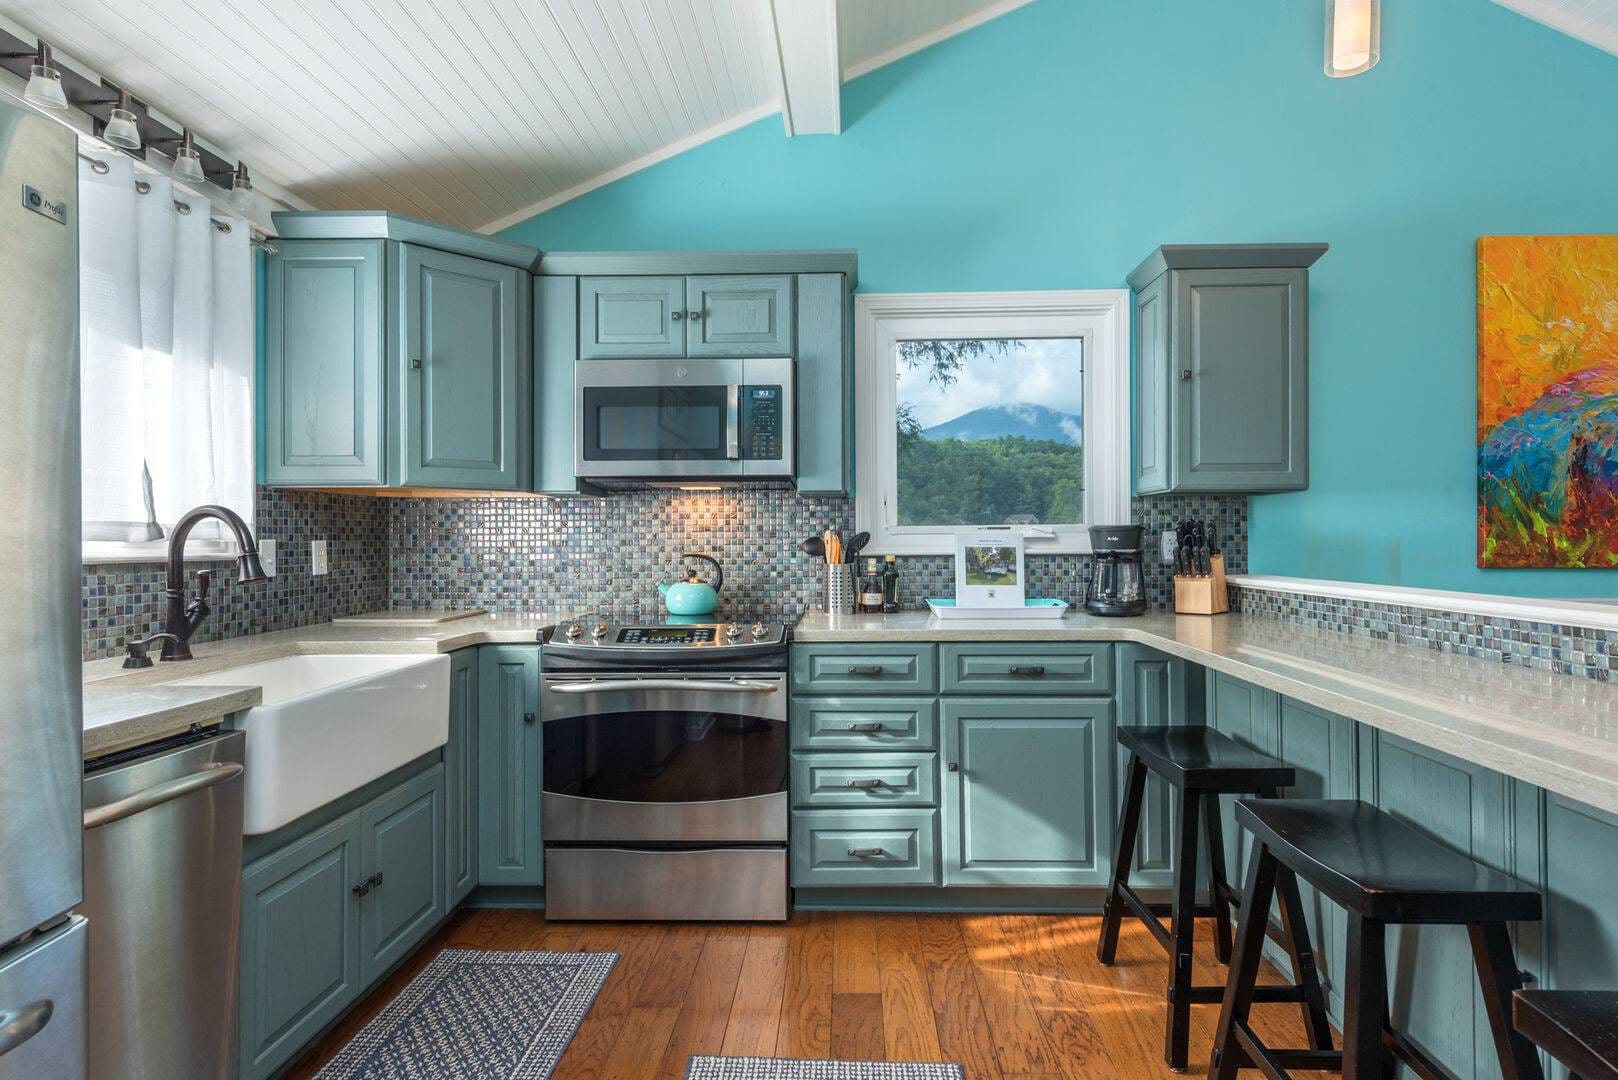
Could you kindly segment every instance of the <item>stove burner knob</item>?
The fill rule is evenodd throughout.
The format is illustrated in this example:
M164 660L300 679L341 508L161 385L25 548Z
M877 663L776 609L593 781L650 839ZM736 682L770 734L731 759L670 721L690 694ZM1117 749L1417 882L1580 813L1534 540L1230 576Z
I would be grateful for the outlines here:
M576 639L583 634L583 628L580 623L574 622L567 627L565 633L567 638L571 640Z
M742 631L738 623L732 622L725 627L725 634L726 638L733 641L741 637Z
M767 635L768 631L765 625L760 621L753 624L750 629L753 638L758 639L762 639Z
M608 628L605 623L596 623L591 631L591 636L598 641L607 635Z

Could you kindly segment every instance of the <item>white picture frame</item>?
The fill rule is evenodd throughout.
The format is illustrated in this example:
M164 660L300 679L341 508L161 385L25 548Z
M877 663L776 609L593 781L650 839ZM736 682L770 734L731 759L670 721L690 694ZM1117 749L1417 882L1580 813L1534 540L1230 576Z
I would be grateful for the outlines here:
M959 608L1020 608L1025 606L1026 590L1024 538L1020 529L1007 526L963 531L956 535L955 580L956 603Z

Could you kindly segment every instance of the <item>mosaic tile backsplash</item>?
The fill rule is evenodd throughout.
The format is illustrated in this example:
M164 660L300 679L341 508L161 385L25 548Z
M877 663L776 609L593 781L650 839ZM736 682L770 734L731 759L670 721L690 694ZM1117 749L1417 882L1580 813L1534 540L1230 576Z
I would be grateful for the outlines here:
M209 602L213 610L192 640L204 641L297 627L385 607L388 601L388 511L384 499L260 488L256 509L255 534L277 540L277 575L267 583L236 585L234 560L188 564L188 574L205 567L214 571ZM165 569L162 563L139 563L84 565L82 575L82 655L85 660L121 655L125 639L143 637L160 630L165 611ZM327 539L330 574L311 576L311 540Z
M803 497L785 489L737 489L703 493L657 490L617 493L605 499L534 500L489 498L389 500L389 586L394 607L474 606L506 610L598 608L652 614L662 611L656 584L676 577L683 551L702 551L719 560L726 573L720 612L788 618L823 603L825 565L798 550L801 539L834 528L846 538L854 532L854 505L847 499ZM1135 499L1132 513L1150 537L1182 516L1197 516L1213 522L1232 573L1246 568L1246 501L1244 497L1176 496ZM1033 556L1028 559L1029 594L1080 601L1087 559L1082 556ZM952 557L901 557L901 594L907 606L920 606L924 598L953 596ZM1154 607L1169 607L1173 588L1167 564L1147 558L1148 596Z

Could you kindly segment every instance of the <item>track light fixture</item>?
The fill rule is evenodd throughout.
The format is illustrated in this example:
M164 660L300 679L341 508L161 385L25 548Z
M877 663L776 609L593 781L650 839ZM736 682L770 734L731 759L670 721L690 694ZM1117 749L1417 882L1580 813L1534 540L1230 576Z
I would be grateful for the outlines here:
M102 137L111 144L125 149L136 150L141 148L142 140L137 121L137 116L133 109L133 100L128 92L120 89L116 105L110 112L110 117L103 130Z
M67 110L69 104L62 82L60 73L53 63L50 47L44 42L40 41L31 66L23 96L26 102L40 108L56 111Z
M193 183L205 182L207 178L201 154L195 147L192 133L189 128L184 128L180 142L174 153L173 177Z
M253 186L245 163L239 161L231 175L231 187L233 194L237 194L251 191Z

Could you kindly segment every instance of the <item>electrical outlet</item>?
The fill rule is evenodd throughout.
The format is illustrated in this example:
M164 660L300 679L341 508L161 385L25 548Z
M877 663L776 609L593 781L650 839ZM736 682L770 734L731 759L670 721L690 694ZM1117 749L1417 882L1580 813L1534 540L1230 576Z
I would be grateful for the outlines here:
M323 539L311 541L311 564L313 576L320 576L328 574L329 570L328 557L328 542Z
M1173 563L1177 550L1177 538L1173 529L1163 529L1160 536L1161 548L1161 559L1166 564Z
M258 539L258 547L261 565L266 575L273 578L277 572L277 542L274 538Z

